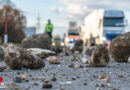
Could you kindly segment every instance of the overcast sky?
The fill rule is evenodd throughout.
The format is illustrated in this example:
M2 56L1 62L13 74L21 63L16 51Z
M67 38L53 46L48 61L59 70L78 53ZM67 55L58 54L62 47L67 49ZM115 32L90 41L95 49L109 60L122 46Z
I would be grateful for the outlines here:
M123 10L125 11L126 19L128 19L129 22L130 20L130 0L12 0L12 1L18 9L20 9L26 15L28 24L26 25L29 26L36 26L38 13L40 15L41 19L41 33L44 29L44 26L47 22L48 19L51 19L55 27L54 34L59 34L60 32L61 36L67 29L69 20L70 21L77 21L79 25L82 23L83 23L83 18L91 12L96 9L116 9Z

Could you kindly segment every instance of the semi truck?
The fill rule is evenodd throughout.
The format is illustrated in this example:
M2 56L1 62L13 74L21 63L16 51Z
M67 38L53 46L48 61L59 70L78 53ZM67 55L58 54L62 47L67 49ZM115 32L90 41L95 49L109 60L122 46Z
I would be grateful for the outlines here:
M125 31L125 25L126 25L124 12L120 10L107 10L99 9L101 10L96 10L92 12L92 13L85 17L84 24L85 25L81 25L80 37L84 42L86 44L89 46L94 45L107 44L113 40L111 39L113 39L117 36L124 33Z
M64 36L64 44L67 46L71 46L69 47L73 46L74 42L78 40L79 40L80 36L79 35L79 30L77 26L77 23L75 22L69 22L69 27L67 31Z

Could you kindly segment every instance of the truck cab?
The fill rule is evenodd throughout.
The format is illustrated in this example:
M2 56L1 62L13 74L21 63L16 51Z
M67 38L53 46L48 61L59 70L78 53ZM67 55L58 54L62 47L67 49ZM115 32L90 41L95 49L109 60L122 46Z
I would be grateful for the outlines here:
M125 16L123 11L115 10L108 10L104 12L103 23L103 38L101 39L105 39L103 41L103 43L108 43L108 41L112 41L112 39L113 39L119 35L124 33L125 31Z
M89 46L94 45L92 44L98 45L103 44L107 44L113 40L113 39L119 35L123 34L125 31L125 16L123 11L119 10L108 10L98 9L100 10L96 10L92 12L92 13L85 17L84 21L84 25L81 25L81 30L80 34L81 38L84 42L86 44Z

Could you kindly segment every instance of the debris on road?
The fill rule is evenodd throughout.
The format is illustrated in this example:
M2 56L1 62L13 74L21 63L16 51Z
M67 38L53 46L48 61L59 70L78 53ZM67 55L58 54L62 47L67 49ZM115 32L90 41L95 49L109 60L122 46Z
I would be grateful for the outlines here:
M69 85L73 83L72 81L69 81L65 82L61 82L60 85Z
M51 50L52 48L51 40L49 36L47 35L49 34L35 34L37 35L33 35L24 39L22 42L22 46L25 48L38 48Z
M105 79L107 77L105 75L101 75L100 77L99 75L99 79Z
M36 48L30 48L26 50L30 52L33 54L38 56L43 59L48 57L49 56L57 54L53 51L44 49Z
M98 79L101 79L105 81L107 83L109 83L111 79L109 79L111 78L104 75L102 75L98 77L100 78Z
M44 89L45 88L52 88L54 86L52 84L47 81L43 84L42 88Z
M86 55L91 56L93 51L95 47L87 47L86 52L85 51Z
M63 50L64 47L60 45L54 45L56 46L52 46L52 51L56 52L56 54L58 54L64 51Z
M10 83L8 87L9 87L9 90L21 90L20 86L19 85L15 85L17 84L13 82L14 83Z
M109 83L111 79L109 78L111 77L107 77L103 80L107 83Z
M3 72L6 68L6 66L2 67L0 67L0 72Z
M79 40L74 43L74 48L73 46L72 51L73 53L77 51L80 53L82 53L83 49L83 40Z
M124 76L125 75L121 74L117 76L120 78L124 78Z
M20 78L25 82L29 82L29 80L27 76L28 75L18 75L19 79Z
M117 37L113 40L112 41L110 50L113 57L116 61L123 62L127 62L129 57L130 57L130 32L123 34Z
M21 47L19 47L11 43L9 44L8 44L5 50L5 55L4 56L5 58L4 59L5 63L10 67L8 68L15 69L20 69L24 68L35 69L41 68L45 66L44 62L37 56L32 54L28 51L25 49Z
M15 77L14 80L15 83L22 83L24 81L19 77Z
M97 45L92 53L91 58L89 62L90 66L99 67L107 66L107 64L108 64L110 59L108 50L106 46L102 45L98 46Z
M61 62L60 58L59 58L55 56L51 56L47 58L47 61L51 64L60 64L60 60Z
M82 59L83 64L84 63L88 63L90 60L90 56L86 55L85 54L83 58Z
M52 79L52 81L57 81L57 79L55 75L55 73Z
M74 55L73 54L69 47L65 46L64 46L63 50L63 54L66 56L70 55Z

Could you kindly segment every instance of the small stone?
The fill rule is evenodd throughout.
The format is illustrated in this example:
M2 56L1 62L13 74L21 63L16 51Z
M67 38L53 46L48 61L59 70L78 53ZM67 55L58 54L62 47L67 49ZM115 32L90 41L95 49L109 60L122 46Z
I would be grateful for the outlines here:
M113 88L113 90L119 90L121 89Z
M105 82L109 83L111 79L108 77L107 76L104 80Z
M74 66L75 65L71 63L69 66L69 68L73 68Z
M83 68L85 67L81 65L78 67Z
M77 79L73 77L72 80L76 80Z
M28 80L27 75L20 75L17 77L19 77L25 82L29 82L29 78Z
M19 86L14 83L9 83L8 88L9 86L9 90L21 90L20 86Z
M23 80L26 82L29 82L29 80L27 79Z
M14 80L15 83L22 83L24 81L19 77L15 77Z
M87 85L87 83L84 83L84 85Z
M61 74L63 76L67 76L65 74Z
M98 83L97 85L96 83L95 87L99 87Z
M74 65L75 70L76 69L80 67L78 65Z
M52 81L57 81L57 79L54 74L54 78L53 76Z
M3 72L6 68L7 67L0 67L0 72Z
M105 85L103 84L101 84L101 87L105 87Z
M98 77L101 79L105 79L107 77L103 75L102 75Z
M109 88L111 88L111 84L109 82L106 86Z
M90 56L86 55L84 55L83 59L82 57L82 62L86 64L90 61Z
M45 85L44 83L42 87L43 89L46 88L52 88L54 86L48 82L45 82Z
M51 64L60 64L60 59L58 57L54 56L51 56L47 58L47 61Z
M93 78L97 78L99 77L94 75Z
M77 78L80 78L78 75Z
M121 74L117 76L120 78L124 78L124 76L125 75Z
M72 56L74 57L70 60L73 61L79 61L79 58L76 56Z
M18 75L20 75L20 72L17 72Z
M33 83L32 86L34 87L35 86L39 86L39 84L37 83Z
M100 88L96 88L96 90L102 90Z

